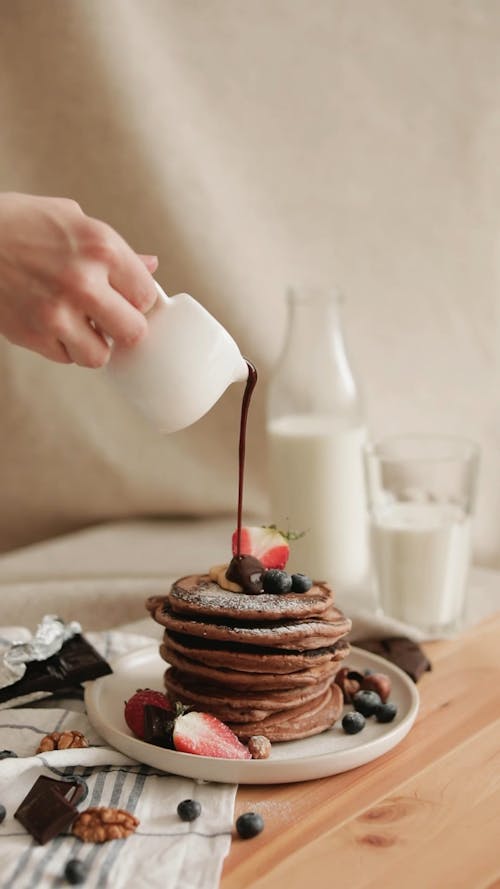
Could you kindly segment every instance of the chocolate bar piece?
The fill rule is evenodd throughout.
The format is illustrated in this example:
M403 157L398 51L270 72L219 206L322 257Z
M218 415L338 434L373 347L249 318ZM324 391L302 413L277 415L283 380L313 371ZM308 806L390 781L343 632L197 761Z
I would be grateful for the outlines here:
M144 708L144 734L146 742L165 748L173 749L173 742L172 738L173 724L172 713L163 708L152 705L146 705Z
M234 556L226 571L226 575L227 579L240 585L246 594L257 595L263 592L262 577L265 569L261 562L253 556L249 555Z
M355 642L356 646L385 658L399 667L416 683L426 671L430 671L432 667L430 662L418 644L406 637L391 637L383 639L366 639Z
M83 784L74 781L57 780L41 775L36 781L13 816L20 822L39 844L43 845L70 827L78 813L76 806L83 797L85 790Z
M111 667L107 663L81 634L77 634L63 644L60 651L43 661L32 661L28 663L24 676L15 683L0 689L0 704L15 698L20 698L37 692L58 693L62 690L74 689L80 687L80 683L111 673Z

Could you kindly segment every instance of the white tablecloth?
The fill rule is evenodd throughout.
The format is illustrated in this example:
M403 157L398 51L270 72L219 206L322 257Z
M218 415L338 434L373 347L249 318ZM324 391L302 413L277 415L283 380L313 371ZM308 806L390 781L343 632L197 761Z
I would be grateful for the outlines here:
M234 817L235 785L207 783L163 773L132 760L106 745L90 725L81 702L73 700L64 702L47 699L37 706L1 710L0 715L0 749L14 751L18 756L0 760L0 801L8 811L0 830L1 889L47 889L61 886L65 865L72 858L80 858L89 868L85 886L89 889L156 889L217 889L223 862L230 848ZM40 775L61 779L75 776L84 782L87 795L78 806L79 810L98 805L122 808L133 813L140 821L137 831L126 839L100 844L84 844L68 831L43 846L38 845L13 816L20 803ZM89 640L109 659L147 644L149 638L123 633L88 634ZM92 745L86 749L70 749L35 755L43 735L64 730L82 731ZM202 805L202 815L192 823L182 822L176 813L178 802L189 798L196 798ZM19 639L22 631L1 627L0 640L9 637Z

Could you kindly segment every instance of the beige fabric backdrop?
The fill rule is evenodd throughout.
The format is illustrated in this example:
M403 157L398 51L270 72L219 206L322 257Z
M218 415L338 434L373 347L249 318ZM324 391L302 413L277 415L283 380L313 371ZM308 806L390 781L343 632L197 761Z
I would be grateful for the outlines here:
M364 388L370 432L438 431L466 433L482 443L483 464L476 530L476 555L481 562L500 568L500 447L495 306L499 277L494 263L500 188L500 4L492 0L104 0L3 0L0 4L0 189L72 196L90 213L113 224L136 249L160 255L158 278L169 293L187 289L221 319L260 369L262 381L252 413L247 508L266 515L264 418L265 384L280 347L284 320L283 290L293 282L338 283L349 298L346 315L352 356ZM235 509L236 439L240 390L234 386L209 416L193 428L163 440L110 391L100 373L54 365L1 341L0 346L0 549L6 549L99 520L128 516L221 514Z

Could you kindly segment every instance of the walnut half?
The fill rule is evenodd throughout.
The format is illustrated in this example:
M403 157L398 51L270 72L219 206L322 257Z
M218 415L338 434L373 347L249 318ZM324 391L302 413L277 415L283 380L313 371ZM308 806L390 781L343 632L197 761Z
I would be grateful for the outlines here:
M41 753L49 752L55 750L74 748L85 748L90 745L84 735L78 731L71 730L60 733L54 732L46 736L42 739L36 752Z
M90 807L79 814L73 824L72 831L78 838L84 842L100 843L112 840L125 838L135 831L140 822L136 817L127 811L108 807Z

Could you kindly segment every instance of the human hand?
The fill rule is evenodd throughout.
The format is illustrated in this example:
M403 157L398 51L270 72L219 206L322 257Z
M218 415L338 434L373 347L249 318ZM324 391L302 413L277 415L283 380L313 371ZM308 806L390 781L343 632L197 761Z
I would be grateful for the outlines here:
M110 348L106 336L123 345L135 344L147 334L147 322L144 315L156 301L157 295L152 275L158 264L156 257L138 255L109 225L86 215L75 201L65 198L43 197L4 192L0 197L0 331L10 342L30 349L58 362L98 368L109 360Z

